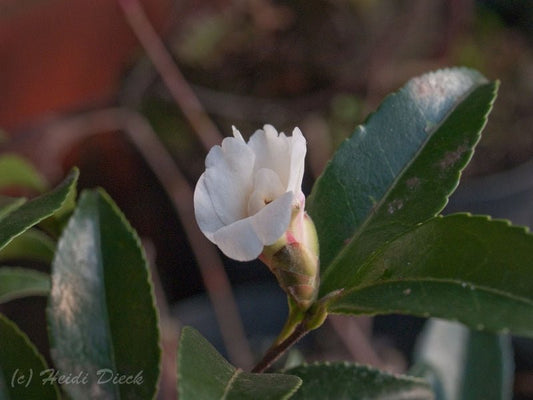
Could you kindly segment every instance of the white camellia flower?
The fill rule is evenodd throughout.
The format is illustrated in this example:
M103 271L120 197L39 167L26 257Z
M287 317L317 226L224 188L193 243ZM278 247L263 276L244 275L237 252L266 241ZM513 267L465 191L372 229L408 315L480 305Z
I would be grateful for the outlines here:
M257 130L246 143L239 131L233 126L233 137L225 138L220 146L214 146L209 152L205 161L206 169L198 181L194 194L194 203L196 219L201 230L207 238L217 245L228 257L241 261L248 261L257 258L262 252L264 247L274 244L288 229L293 211L301 210L303 215L305 197L301 189L304 170L304 160L306 152L306 142L300 130L296 127L290 137L278 132L272 125L265 125L263 130Z

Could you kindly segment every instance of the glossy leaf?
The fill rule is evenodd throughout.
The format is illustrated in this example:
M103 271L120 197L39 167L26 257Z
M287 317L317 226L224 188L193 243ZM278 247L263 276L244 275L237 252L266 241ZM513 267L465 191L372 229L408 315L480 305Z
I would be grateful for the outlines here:
M507 335L495 335L490 333L473 331L457 323L441 320L431 319L427 323L417 343L417 351L415 357L415 365L412 370L421 376L432 380L437 392L436 400L472 400L481 399L510 400L512 396L513 368L513 356L511 338Z
M5 154L0 156L0 190L4 188L13 186L27 188L34 190L38 192L43 192L47 189L48 185L44 178L32 165L20 156L13 154Z
M291 395L301 384L301 380L296 376L281 374L262 374L248 373L236 368L230 364L214 349L212 345L195 330L189 327L184 327L182 331L178 355L178 388L180 400L275 400L288 399Z
M45 219L38 225L55 237L59 237L62 231L66 225L76 206L77 190L74 186L67 196L61 207L57 210L49 217Z
M0 251L0 261L11 260L25 260L41 262L50 264L53 258L55 250L55 243L47 234L35 229L30 229L16 237L3 248Z
M335 363L304 365L287 370L286 372L300 377L303 381L302 385L291 399L296 400L377 400L381 399L394 400L408 399L413 400L429 400L434 398L428 383L422 379L387 373L374 368L360 365L339 362Z
M59 394L56 385L51 382L47 382L43 384L41 373L45 372L48 368L44 359L38 352L36 348L22 331L11 321L4 316L0 314L0 365L0 398L4 400L44 400L59 399Z
M22 198L18 198L0 195L0 220L5 216L19 207L26 202L26 199Z
M6 215L0 221L0 249L9 243L12 239L21 234L34 225L38 223L51 215L61 207L67 198L70 192L75 186L78 176L78 172L75 168L59 186L49 192L22 204Z
M319 236L322 274L321 296L350 285L357 266L386 241L390 240L421 222L434 216L444 208L448 197L457 185L461 171L470 159L496 95L497 84L489 82L476 71L461 68L436 71L413 79L400 91L388 97L364 125L359 126L352 137L343 143L315 185L308 202L308 209L316 225Z
M58 369L75 374L87 374L87 384L63 385L64 390L74 399L104 398L109 399L152 399L155 393L159 374L160 354L158 324L149 272L138 237L111 199L102 191L85 191L81 196L77 207L60 239L52 267L52 287L47 312L52 356ZM117 383L110 380L111 376L130 378L126 383Z
M499 332L511 332L533 338L533 236L524 228L511 226L507 221L491 220L487 217L457 214L432 219L386 245L360 268L356 277L357 283L332 302L330 311L354 314L400 313L438 317L457 320L475 328Z
M0 303L2 303L17 298L40 295L44 296L48 295L50 288L50 278L48 274L31 269L15 267L0 267Z

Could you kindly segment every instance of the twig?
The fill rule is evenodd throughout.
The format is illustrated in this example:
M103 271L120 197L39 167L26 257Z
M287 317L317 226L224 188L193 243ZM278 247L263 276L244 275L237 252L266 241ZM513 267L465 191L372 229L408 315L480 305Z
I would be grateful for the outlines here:
M221 142L223 136L208 116L194 92L188 84L155 30L148 19L141 5L138 0L117 0L130 26L163 80L170 93L197 134L204 148L207 150Z
M296 326L292 334L290 335L284 340L281 343L273 345L267 352L261 361L253 368L251 372L258 373L264 372L267 369L277 360L281 357L285 351L297 342L304 336L308 333L306 326L305 321Z
M354 360L365 364L369 364L378 367L383 367L384 363L374 350L367 336L360 325L357 320L352 317L348 317L339 315L331 315L328 320Z

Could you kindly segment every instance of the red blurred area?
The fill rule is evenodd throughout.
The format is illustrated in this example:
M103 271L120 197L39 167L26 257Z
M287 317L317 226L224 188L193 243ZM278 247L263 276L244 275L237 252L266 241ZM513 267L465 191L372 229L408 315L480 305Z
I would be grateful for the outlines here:
M120 79L125 69L132 60L138 48L137 40L125 20L117 2L106 0L42 0L38 1L2 0L0 10L0 126L9 132L14 132L21 128L31 126L48 114L75 110L109 102L117 91ZM158 30L164 30L171 6L171 0L142 0L143 5L149 18Z

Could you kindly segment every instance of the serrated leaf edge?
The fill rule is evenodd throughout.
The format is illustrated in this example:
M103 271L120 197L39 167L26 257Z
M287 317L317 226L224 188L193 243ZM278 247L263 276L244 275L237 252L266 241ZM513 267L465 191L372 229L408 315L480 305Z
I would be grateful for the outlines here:
M104 201L118 217L126 230L132 237L141 257L147 276L146 280L149 287L151 302L151 307L154 313L155 317L157 340L158 354L157 379L154 384L152 400L156 398L161 377L161 353L162 355L161 339L160 322L159 313L155 303L155 292L148 261L140 239L136 231L131 225L124 214L112 199L110 195L102 188L98 188L94 191L99 195L100 199ZM113 339L111 336L111 347L113 350L113 358L114 356L114 346ZM106 318L109 322L107 312L108 307L106 307ZM100 224L98 221L98 226L100 229Z
M147 281L151 295L151 305L154 311L156 318L156 328L158 339L157 343L158 347L158 362L157 381L156 379L152 400L156 397L161 377L161 354L162 350L160 340L161 336L159 315L155 303L155 293L150 271L144 250L139 237L122 212L103 188L99 188L92 190L85 190L80 195L80 200L88 194L94 193L98 195L97 202L100 198L106 203L119 218L128 233L130 233L140 253L147 272ZM79 206L77 205L69 219L68 223L65 227L64 232L67 232L74 219L80 212ZM108 331L111 331L109 327L109 320L107 312L107 300L104 298L106 314L105 317L108 327ZM113 364L115 364L114 357L115 353L113 340L110 336L110 345L112 350ZM51 305L49 300L45 311L47 315L52 315ZM51 334L51 330L48 322L48 330L51 346L55 345ZM58 250L64 239L63 234L56 245ZM100 233L100 223L98 220L98 230ZM51 278L51 285L53 281Z
M26 333L21 330L16 324L0 312L0 320L12 329L15 333L21 337L24 342L40 362L42 366L44 366L46 370L48 367L46 360L26 334ZM53 388L56 395L56 399L60 400L60 393L58 388L56 384L52 383Z
M418 377L391 372L382 370L373 366L365 364L361 364L352 362L344 361L339 361L335 362L329 361L319 361L315 362L309 363L304 363L297 366L282 370L283 373L289 373L293 369L315 367L335 367L354 368L370 372L374 372L379 374L391 377L397 379L408 381L415 383L419 383L426 386L430 388L429 383L425 379Z
M494 219L489 215L474 215L468 212L462 212L446 215L440 215L430 218L415 225L410 229L385 242L378 248L361 264L357 270L356 276L361 275L364 271L365 266L371 264L373 260L381 256L388 246L394 242L411 233L415 230L424 225L434 222L435 220L454 219L465 218L465 220L483 220L492 224L501 225L512 231L520 232L525 235L530 236L533 240L533 235L527 226L523 226L513 225L508 219L498 218ZM339 299L342 298L345 294L353 289L359 288L362 286L353 286L352 288L344 289L342 293L335 298ZM377 278L376 280L368 282L370 284L380 281Z
M368 116L364 123L355 128L355 133L359 129L364 127L373 116L378 113L389 99L396 96L405 90L409 83L416 79L435 73L445 71L465 70L476 73L481 78L477 85L472 87L457 99L456 103L450 109L438 124L432 127L432 132L414 154L410 161L404 165L402 169L389 186L380 200L368 214L362 224L358 226L352 235L348 243L346 243L332 259L328 266L324 269L324 273L321 277L321 281L325 281L327 276L331 273L331 267L341 260L352 244L364 231L366 226L370 221L373 214L383 205L385 200L413 163L424 149L434 135L455 111L462 102L476 90L484 86L488 86L493 85L493 95L488 105L487 110L481 119L482 123L477 134L477 139L473 145L469 156L460 167L456 175L456 184L447 193L437 214L445 207L448 202L451 195L456 189L458 185L463 171L470 161L474 154L475 148L488 121L488 117L493 107L499 87L499 81L489 81L476 71L465 67L458 68L448 68L436 70L411 79L397 91L387 96L376 110ZM333 158L331 158L324 169L325 172L333 161ZM344 140L341 146L350 141L351 137ZM314 188L323 175L322 173L315 183ZM308 200L312 203L313 190ZM423 223L431 218L418 222Z
M79 171L75 166L69 173L65 179L57 186L49 192L43 194L37 197L38 198L49 195L50 193L55 192L62 190L64 186L68 186L70 191L77 182L79 175ZM55 208L50 212L45 215L43 215L21 231L16 234L12 236L4 243L0 243L0 250L8 244L16 237L27 231L29 229L52 215L63 206L68 197L68 191L66 197L62 200L58 207ZM6 214L3 215L0 219L0 223L8 216L19 209L24 205L30 203L33 199L28 202L24 201L19 205Z

